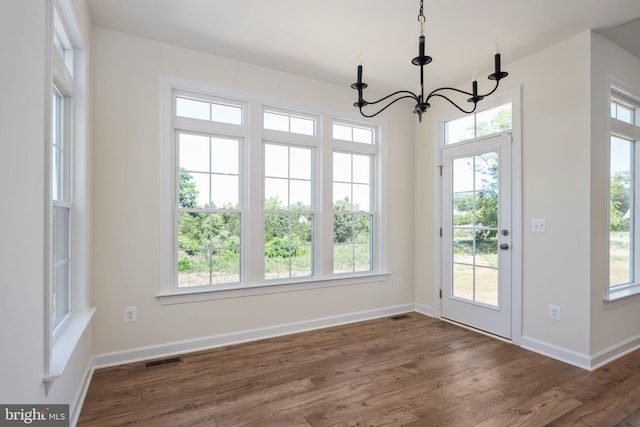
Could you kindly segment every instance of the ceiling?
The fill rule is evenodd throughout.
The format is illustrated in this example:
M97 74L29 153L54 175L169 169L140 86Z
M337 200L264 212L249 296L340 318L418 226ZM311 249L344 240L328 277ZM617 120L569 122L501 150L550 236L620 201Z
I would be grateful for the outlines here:
M93 24L102 27L346 86L355 81L356 66L360 57L364 66L364 79L372 90L383 92L400 89L415 90L418 82L418 70L409 61L417 55L418 15L419 2L415 0L326 0L314 2L302 0L88 0ZM426 52L435 59L426 69L427 88L457 84L470 79L475 68L483 75L492 72L494 46L499 43L502 54L503 69L509 70L509 63L589 29L596 29L640 58L640 0L426 0L424 5Z

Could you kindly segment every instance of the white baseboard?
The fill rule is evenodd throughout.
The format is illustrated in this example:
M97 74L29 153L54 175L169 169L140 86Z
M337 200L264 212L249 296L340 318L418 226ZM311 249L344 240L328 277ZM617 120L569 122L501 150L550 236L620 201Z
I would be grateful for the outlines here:
M419 304L415 304L414 309L415 311L419 313L430 317L434 317L435 315L433 307L430 307L425 305Z
M92 368L101 368L186 353L280 336L345 324L405 313L414 311L416 308L414 304L406 304L390 307L329 317L242 331L162 344L103 354L94 356L92 362Z
M588 355L580 353L531 338L523 336L521 339L521 347L552 358L564 362L587 370L591 370L591 357Z
M92 368L93 358L89 360L89 361L85 369L85 376L83 382L75 400L75 405L73 405L73 411L70 415L70 426L75 427L78 421L83 405L90 383L93 375L94 369Z
M591 356L591 369L594 370L607 364L627 354L640 348L640 336L637 336L605 349L596 353Z

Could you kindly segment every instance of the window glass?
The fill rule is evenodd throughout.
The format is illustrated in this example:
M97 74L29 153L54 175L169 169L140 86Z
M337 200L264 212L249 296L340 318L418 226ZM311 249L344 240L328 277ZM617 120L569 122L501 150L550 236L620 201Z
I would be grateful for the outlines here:
M485 136L511 129L512 127L512 103L509 102L501 105L474 113L466 115L457 119L445 122L444 127L444 131L445 135L444 140L445 145L452 144Z
M179 133L178 138L179 189L177 217L178 241L178 287L230 283L240 282L240 238L241 218L239 210L240 204L240 170L239 157L240 143L238 139Z
M369 144L373 144L375 132L372 128L361 127L340 123L333 123L333 138L339 140Z
M54 328L60 324L70 310L70 276L69 272L70 262L70 236L69 207L54 206L53 211L53 243L52 241L53 252L52 256L53 262L53 267L52 276L53 280L52 293L53 311L52 315Z
M263 118L263 125L265 129L312 136L315 135L315 121L313 118L291 115L283 113L270 111L264 111Z
M611 117L617 119L626 123L633 124L635 123L635 108L626 106L621 103L616 101L611 101Z
M180 194L179 203L181 207L198 208L231 209L237 209L239 202L239 140L181 133L178 140L180 179Z
M370 173L371 169L372 157L368 155L340 152L333 152L333 199L334 221L333 241L334 259L334 273L344 273L370 271L373 265L371 232L373 220L371 201L371 194L372 190Z
M65 166L63 159L64 150L63 131L64 126L63 119L63 97L58 91L54 89L51 102L52 111L51 130L51 171L52 199L58 201L63 200L64 194L63 190L64 186L64 173L63 169Z
M610 172L610 216L609 254L610 276L609 280L610 286L616 286L633 282L632 271L633 257L632 232L633 224L632 219L635 215L631 178L634 165L634 142L614 136L611 139Z
M308 148L266 143L264 149L265 175L264 179L265 215L264 221L265 269L264 278L268 280L309 276L313 275L313 252L314 215L311 210L312 206L312 149Z
M182 117L238 125L242 125L242 107L228 104L212 102L204 100L178 96L176 99L176 115Z

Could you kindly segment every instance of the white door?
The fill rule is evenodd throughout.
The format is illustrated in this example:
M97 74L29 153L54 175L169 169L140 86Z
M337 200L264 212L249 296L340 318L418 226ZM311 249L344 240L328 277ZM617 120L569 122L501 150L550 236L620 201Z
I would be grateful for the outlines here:
M511 138L507 133L487 138L474 140L445 147L442 151L442 288L441 317L509 339L511 338L511 175Z

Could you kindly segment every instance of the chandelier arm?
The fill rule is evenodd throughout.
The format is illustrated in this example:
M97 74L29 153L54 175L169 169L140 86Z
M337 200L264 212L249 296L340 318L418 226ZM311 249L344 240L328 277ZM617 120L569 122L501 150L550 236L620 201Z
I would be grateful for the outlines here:
M478 103L474 103L473 109L467 111L462 108L449 98L447 96L437 93L433 93L428 96L431 97L440 97L445 99L446 100L460 111L466 114L468 114L472 113L476 110L477 104Z
M407 91L400 91L395 94L404 92L409 93L409 95L405 95L397 98L395 99L375 113L370 115L369 114L365 114L361 109L367 105L364 105L359 108L360 112L364 117L371 118L376 116L398 101L404 99L411 98L415 100L416 96L412 93ZM392 94L380 100L376 101L376 103L388 98L393 95L394 94Z
M442 95L437 94L437 92L445 90L449 90L457 92L463 94L471 96L473 96L473 93L467 92L456 88L448 87L443 87L435 89L434 90L430 92L426 99L427 102L432 96L438 96L445 97Z
M411 97L412 98L417 101L418 101L418 97L413 93L409 91L404 90L400 90L390 94L378 100L374 101L368 101L363 98L365 97L361 97L361 101L362 101L367 105L371 104L376 104L386 100L396 95L402 94L403 93L408 94L393 101L388 105L390 105L396 102L397 100Z
M487 94L479 95L481 97L485 97L489 96L495 92L498 88L499 84L499 80L496 80L495 87L489 92Z

